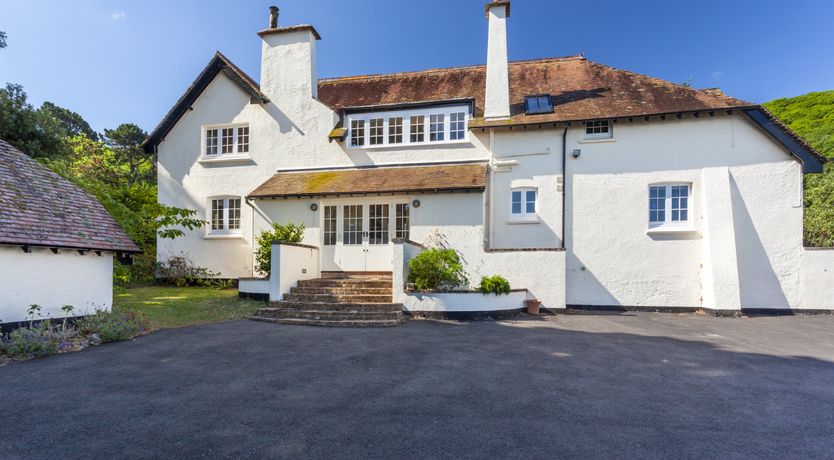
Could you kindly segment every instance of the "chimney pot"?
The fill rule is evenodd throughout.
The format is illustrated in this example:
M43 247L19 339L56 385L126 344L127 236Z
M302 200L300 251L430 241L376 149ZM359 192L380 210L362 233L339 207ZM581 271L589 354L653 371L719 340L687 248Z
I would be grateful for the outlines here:
M273 29L278 27L279 8L275 6L270 6L269 9L269 28L273 28Z

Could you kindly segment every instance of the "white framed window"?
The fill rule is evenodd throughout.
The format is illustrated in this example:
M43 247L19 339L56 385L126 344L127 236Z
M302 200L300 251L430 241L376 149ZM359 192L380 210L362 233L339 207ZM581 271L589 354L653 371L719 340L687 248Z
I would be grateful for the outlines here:
M613 132L611 124L609 120L595 120L593 121L587 121L584 123L585 129L585 138L590 139L604 139L613 137Z
M388 143L391 144L399 144L403 143L403 116L398 116L396 117L388 117L388 134L389 132Z
M369 137L369 145L382 145L384 142L385 135L384 137L384 118L375 118L370 120Z
M219 158L225 156L248 156L249 152L249 127L245 124L240 124L236 125L219 125L205 126L203 129L203 153L206 158Z
M209 234L220 234L239 233L241 229L241 197L214 197L209 200Z
M453 105L397 110L398 111L347 114L345 123L349 127L347 147L352 148L377 148L394 145L449 143L466 142L468 138L469 105Z
M465 140L466 124L466 112L455 112L450 114L450 122L449 139L453 141L458 140Z
M538 209L537 196L537 190L533 188L517 188L511 190L510 201L510 212L511 220L522 221L538 221L537 213Z
M649 212L648 219L650 228L664 227L669 226L691 226L691 184L669 183L671 184L658 184L650 185L648 190L649 201L648 208Z
M431 114L430 117L430 135L429 140L432 142L443 141L445 133L445 118L444 114Z
M351 120L350 145L356 147L365 145L365 120Z
M424 142L425 138L425 116L422 115L410 116L410 143L420 143Z

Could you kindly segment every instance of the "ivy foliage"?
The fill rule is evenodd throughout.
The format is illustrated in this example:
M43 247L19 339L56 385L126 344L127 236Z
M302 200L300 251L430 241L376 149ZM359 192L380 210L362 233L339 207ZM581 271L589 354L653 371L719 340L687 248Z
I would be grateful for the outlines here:
M828 159L834 159L834 90L812 93L792 98L779 99L763 104L779 119L807 141ZM826 163L824 173L805 175L805 236L805 245L815 247L834 247L834 165Z

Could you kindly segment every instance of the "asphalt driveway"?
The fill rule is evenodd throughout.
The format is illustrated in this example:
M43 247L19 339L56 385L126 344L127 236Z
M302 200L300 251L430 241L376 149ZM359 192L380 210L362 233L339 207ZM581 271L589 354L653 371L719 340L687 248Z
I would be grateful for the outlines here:
M728 458L831 458L834 451L834 316L727 319L689 315L628 313L623 315L559 316L543 320L455 323L413 321L393 329L324 329L243 321L157 332L133 341L0 367L0 458L297 457L463 457Z

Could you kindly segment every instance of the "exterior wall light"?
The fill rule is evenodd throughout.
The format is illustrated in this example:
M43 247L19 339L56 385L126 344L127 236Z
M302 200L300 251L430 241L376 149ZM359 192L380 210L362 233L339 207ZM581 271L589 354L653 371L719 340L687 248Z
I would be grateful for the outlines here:
M314 203L310 205L310 210L315 212L316 211L318 210L318 204Z
M573 159L574 158L578 158L581 154L581 150L579 149L574 149L572 152Z
M419 208L421 204L420 200L413 200L412 205L415 208Z

